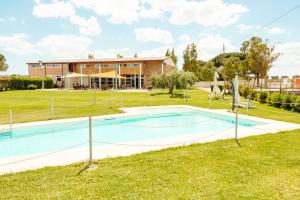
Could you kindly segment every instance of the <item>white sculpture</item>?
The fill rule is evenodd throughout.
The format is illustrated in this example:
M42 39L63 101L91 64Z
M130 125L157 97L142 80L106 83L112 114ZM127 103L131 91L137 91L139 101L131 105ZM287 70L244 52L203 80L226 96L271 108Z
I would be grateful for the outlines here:
M218 83L217 80L219 77L219 75L217 71L215 71L214 74L214 78L213 89L212 94L216 96L222 95L221 94L221 92L217 84Z

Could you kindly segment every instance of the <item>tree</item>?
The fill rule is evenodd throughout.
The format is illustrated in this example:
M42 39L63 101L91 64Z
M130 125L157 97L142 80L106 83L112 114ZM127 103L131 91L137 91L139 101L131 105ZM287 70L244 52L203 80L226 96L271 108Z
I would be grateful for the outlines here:
M122 58L124 57L120 54L117 54L117 58Z
M268 74L269 69L272 67L272 63L278 58L280 54L278 53L274 53L274 46L269 45L265 42L263 42L261 38L256 36L254 36L247 40L242 43L241 52L246 54L246 61L249 68L250 73L254 75L254 79L253 88L257 80L257 85L259 85L259 79L262 78L266 78Z
M177 66L178 58L175 53L175 49L173 48L171 52L168 48L165 54L165 56L170 57L173 61L175 64L175 66Z
M94 55L92 54L88 54L88 59L94 59Z
M174 69L166 74L161 75L155 74L154 73L151 77L152 86L155 88L168 88L168 92L169 94L173 94L173 90L174 90L176 86L180 88L184 88L192 86L195 83L196 79L195 75L191 72L178 71Z
M187 46L183 53L183 59L184 61L183 66L183 70L185 71L196 72L198 67L197 54L197 49L196 44L192 43L192 44Z
M200 66L200 70L198 79L202 81L213 81L214 77L214 72L216 69L216 68L213 62L212 61L208 61L210 62L204 63L206 64L201 67Z
M8 64L6 63L6 59L4 55L0 54L0 71L6 71L8 67Z
M136 52L134 55L134 58L138 58L138 54Z

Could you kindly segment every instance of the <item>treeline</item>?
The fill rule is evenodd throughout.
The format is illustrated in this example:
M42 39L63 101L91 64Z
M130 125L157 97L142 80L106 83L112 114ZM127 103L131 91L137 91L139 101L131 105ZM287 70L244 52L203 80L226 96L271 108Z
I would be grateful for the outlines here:
M0 78L0 91L7 90L18 90L37 89L41 89L42 87L42 79L40 78L19 77L8 77L6 78ZM53 85L53 80L50 78L45 78L44 81L44 88L53 88L54 84Z
M221 75L221 79L226 82L233 78L236 72L238 72L239 76L246 80L250 80L250 77L255 78L253 83L257 83L259 86L259 80L267 77L269 70L272 66L272 64L278 57L280 53L274 53L274 46L270 45L259 37L254 36L247 40L241 44L240 51L236 52L224 53L218 55L208 61L199 60L198 55L196 43L188 44L183 53L183 70L186 71L193 72L197 78L198 81L212 81L214 72L217 68ZM167 51L166 55L171 57L176 64L177 62L177 58L175 54L174 55L174 48L173 51Z

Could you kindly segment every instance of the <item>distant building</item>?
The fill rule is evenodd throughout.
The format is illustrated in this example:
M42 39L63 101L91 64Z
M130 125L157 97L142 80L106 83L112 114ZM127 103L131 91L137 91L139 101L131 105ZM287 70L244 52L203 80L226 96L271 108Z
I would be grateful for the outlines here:
M51 77L58 86L63 86L67 88L72 88L78 85L89 87L95 86L103 89L116 88L134 88L139 89L151 87L151 82L150 78L152 74L163 74L175 68L175 64L171 58L167 57L151 57L145 58L139 57L141 58L124 58L102 59L89 59L67 60L42 61L36 62L28 62L28 71L30 77L37 77L41 78L46 77Z

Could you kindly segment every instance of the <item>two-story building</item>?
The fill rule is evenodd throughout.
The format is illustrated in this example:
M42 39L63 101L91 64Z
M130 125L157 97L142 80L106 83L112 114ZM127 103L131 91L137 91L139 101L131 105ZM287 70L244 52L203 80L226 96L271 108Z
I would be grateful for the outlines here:
M175 68L175 65L172 59L168 57L142 57L140 58L123 58L101 59L88 59L66 60L41 61L28 63L29 77L36 77L40 78L51 77L58 86L70 89L73 88L90 88L94 87L102 89L119 88L134 88L139 89L151 87L151 82L150 78L152 74L163 74Z

